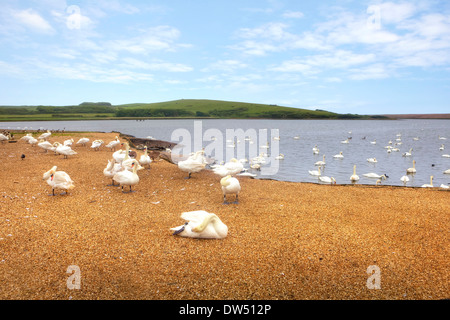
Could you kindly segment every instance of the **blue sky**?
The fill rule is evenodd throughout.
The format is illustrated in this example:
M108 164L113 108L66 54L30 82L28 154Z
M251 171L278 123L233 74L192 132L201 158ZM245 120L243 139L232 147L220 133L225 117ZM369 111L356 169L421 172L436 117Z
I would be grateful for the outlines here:
M225 1L211 0L130 1L2 0L0 14L0 105L70 105L88 101L106 101L115 104L157 102L180 99L210 99L262 103L310 109L322 109L342 113L376 114L391 113L450 113L450 1L367 1L229 0Z

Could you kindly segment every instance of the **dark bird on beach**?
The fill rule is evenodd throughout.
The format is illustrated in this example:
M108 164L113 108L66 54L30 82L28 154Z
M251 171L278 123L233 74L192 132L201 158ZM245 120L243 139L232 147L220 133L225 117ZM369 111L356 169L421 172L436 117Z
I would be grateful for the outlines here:
M129 157L135 159L137 155L136 151L130 150L129 153Z
M22 154L21 156L21 160L23 160L25 158L25 154Z

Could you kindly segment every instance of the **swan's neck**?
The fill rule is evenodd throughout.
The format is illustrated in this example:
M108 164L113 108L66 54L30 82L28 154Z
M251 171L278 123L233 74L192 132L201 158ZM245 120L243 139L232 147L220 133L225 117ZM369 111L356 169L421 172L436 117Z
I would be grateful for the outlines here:
M353 175L356 175L356 166L354 166L353 171Z
M207 227L209 223L211 223L215 226L217 222L218 217L214 214L209 214L202 222L201 224L200 224L196 227L192 229L192 231L197 232L202 232Z

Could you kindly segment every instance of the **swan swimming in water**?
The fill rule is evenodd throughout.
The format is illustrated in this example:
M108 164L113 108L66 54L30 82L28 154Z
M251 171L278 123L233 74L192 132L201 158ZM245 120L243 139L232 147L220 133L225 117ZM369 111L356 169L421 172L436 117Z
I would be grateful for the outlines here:
M334 158L339 159L343 159L344 158L342 150L339 154L333 156Z
M187 221L185 224L171 229L170 230L174 231L172 235L178 235L182 237L205 239L223 239L227 236L228 232L228 228L220 219L216 214L207 212L202 210L196 211L184 212L181 214L181 218Z
M413 160L413 166L414 167L410 168L407 169L407 173L416 173L416 169L415 166L416 162L417 161Z
M359 180L360 179L358 175L356 173L356 165L354 165L353 170L353 174L350 178L350 180L354 182Z
M428 184L424 184L420 187L427 188L433 188L433 178L435 177L431 176L430 177L430 183Z
M323 160L321 161L317 161L315 164L315 166L325 166L326 162L325 161L325 155L323 155Z
M405 175L406 176L402 176L400 179L404 184L405 186L408 181L409 183L409 177Z
M238 195L241 190L241 187L238 179L231 177L231 175L225 176L227 177L222 178L220 182L223 194L224 205L229 203L226 200L226 196L229 194L234 194L235 196L235 204L238 204Z
M388 177L384 174L385 175L381 175L374 173L367 173L362 175L369 178L385 179Z
M336 184L336 181L334 177L323 176L319 176L319 180L324 183L335 184Z
M375 158L368 158L367 161L371 163L377 163L377 159Z
M68 174L66 172L62 171L56 171L57 167L58 166L53 166L51 169L43 174L43 180L46 180L47 184L51 186L52 188L52 193L53 197L55 195L54 190L57 189L62 189L66 190L65 194L69 194L67 190L72 189L75 187L72 180Z
M321 165L320 167L319 165L318 170L310 170L308 171L310 175L317 176L321 176Z

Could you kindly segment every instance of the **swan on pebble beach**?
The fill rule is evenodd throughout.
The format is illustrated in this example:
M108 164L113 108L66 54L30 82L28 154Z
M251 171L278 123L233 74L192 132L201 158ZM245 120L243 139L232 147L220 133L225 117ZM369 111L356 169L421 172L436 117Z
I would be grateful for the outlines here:
M170 228L170 230L174 231L172 235L178 235L182 237L194 238L203 239L223 239L227 236L228 232L228 228L220 219L216 214L207 212L202 210L197 211L183 212L180 217L188 222L178 227Z
M238 197L240 190L241 192L241 187L238 179L231 177L231 175L229 175L223 178L222 178L220 182L223 194L224 205L229 203L226 200L226 196L229 194L233 194L235 195L235 199L234 203L238 205Z
M43 174L43 180L46 180L47 184L51 186L52 188L52 193L53 197L55 195L54 190L57 189L62 189L66 190L65 194L68 194L67 190L75 188L72 180L68 174L66 172L62 171L56 171L57 167L58 166L53 166L51 169Z

